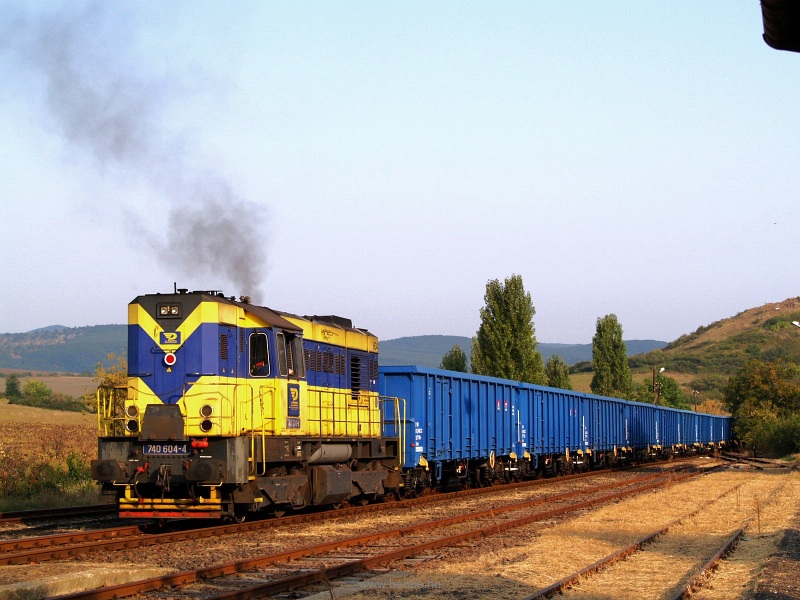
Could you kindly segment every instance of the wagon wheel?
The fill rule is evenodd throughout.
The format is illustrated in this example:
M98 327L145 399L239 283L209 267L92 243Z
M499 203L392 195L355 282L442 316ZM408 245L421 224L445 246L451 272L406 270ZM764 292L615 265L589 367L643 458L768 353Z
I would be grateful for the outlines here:
M235 504L232 502L227 503L227 511L221 516L224 523L241 523L245 521L248 510L248 505L242 504Z
M411 479L410 483L407 487L406 495L412 498L416 498L420 497L423 487L418 476L419 475L414 474Z
M371 499L369 495L365 494L361 494L349 500L351 504L360 506L364 506L370 503Z

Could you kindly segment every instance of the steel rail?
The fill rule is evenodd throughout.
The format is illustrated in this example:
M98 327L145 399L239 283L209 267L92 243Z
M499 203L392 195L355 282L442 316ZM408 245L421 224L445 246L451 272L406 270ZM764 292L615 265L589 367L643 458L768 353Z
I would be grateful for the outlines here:
M142 534L141 526L126 526L118 528L99 530L94 530L86 532L76 532L44 536L13 539L0 541L0 565L13 563L4 562L5 555L27 549L37 549L78 544L86 541L110 539L115 539Z
M120 550L255 531L352 515L359 515L375 511L409 507L477 495L490 494L541 485L552 484L604 474L609 471L597 471L549 479L537 480L487 488L479 488L444 494L436 494L414 499L345 508L334 511L323 511L246 523L219 525L155 534L144 533L139 526L132 526L102 530L18 539L0 543L0 566L25 564L33 561L40 562L53 559L74 557L94 552ZM681 465L646 476L654 477L690 467Z
M696 515L710 505L715 503L742 486L744 484L738 484L713 499L708 503L672 521L660 529L644 536L625 547L612 553L584 568L526 597L521 600L541 600L563 592L584 577L594 574L611 565L622 560L640 549L683 521Z
M102 505L81 506L77 506L54 509L39 509L23 511L4 512L0 513L0 524L11 523L21 523L52 519L59 520L80 516L96 516L102 514L117 512L118 508L115 504L100 504Z
M510 507L494 508L464 515L431 521L388 531L383 531L285 552L194 570L59 597L59 600L91 599L96 600L112 600L138 593L148 592L169 586L180 586L243 572L270 565L321 554L347 547L363 545L376 541L405 536L413 533L482 518L492 518L501 513L551 501L563 500L565 497L591 493L592 488L519 503ZM703 472L697 471L677 476L669 472L649 475L632 480L597 487L602 490L612 486L623 487L646 480L659 479L640 486L562 507L531 514L524 517L423 543L375 556L257 586L235 593L223 595L217 598L251 598L293 589L315 582L357 572L381 564L408 557L432 549L455 544L470 539L491 535L505 530L580 510L687 479Z
M700 581L713 571L717 567L719 563L734 547L755 518L755 516L751 516L744 520L739 528L730 536L726 540L713 556L692 576L691 576L686 584L680 587L671 600L682 600L691 596L694 590L700 586ZM787 482L785 480L781 485L775 488L770 494L764 502L762 506L770 505L775 499L780 491L786 486Z

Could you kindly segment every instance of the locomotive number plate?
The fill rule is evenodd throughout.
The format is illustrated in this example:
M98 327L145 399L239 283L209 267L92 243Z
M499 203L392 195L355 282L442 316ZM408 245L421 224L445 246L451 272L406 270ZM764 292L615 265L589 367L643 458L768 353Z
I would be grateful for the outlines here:
M188 443L177 443L155 444L148 443L143 445L143 455L161 455L184 456L189 454L189 447Z

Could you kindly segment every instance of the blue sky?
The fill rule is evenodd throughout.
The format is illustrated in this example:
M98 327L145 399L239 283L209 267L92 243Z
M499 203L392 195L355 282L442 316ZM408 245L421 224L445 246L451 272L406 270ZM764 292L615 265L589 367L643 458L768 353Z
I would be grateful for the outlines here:
M126 304L137 295L180 287L223 290L227 295L251 294L257 303L300 314L341 314L385 339L422 334L474 335L487 280L520 274L533 299L537 339L542 342L589 343L598 317L616 313L627 338L670 340L751 307L799 295L797 231L800 54L775 51L764 44L759 2L586 2L307 2L3 2L0 18L0 332L20 332L54 324L76 326L126 322Z

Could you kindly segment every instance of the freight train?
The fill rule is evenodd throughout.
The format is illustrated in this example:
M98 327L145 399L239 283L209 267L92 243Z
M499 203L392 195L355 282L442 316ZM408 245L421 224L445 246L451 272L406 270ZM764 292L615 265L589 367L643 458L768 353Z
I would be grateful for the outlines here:
M338 316L300 316L255 305L246 297L226 297L220 292L176 289L171 293L141 295L128 308L128 384L98 389L98 459L92 461L92 475L106 494L115 495L121 517L166 519L191 517L240 520L255 510L280 515L289 509L369 502L387 495L416 495L429 488L444 489L560 473L716 449L730 438L730 418L425 367L378 367L378 340L373 334Z

